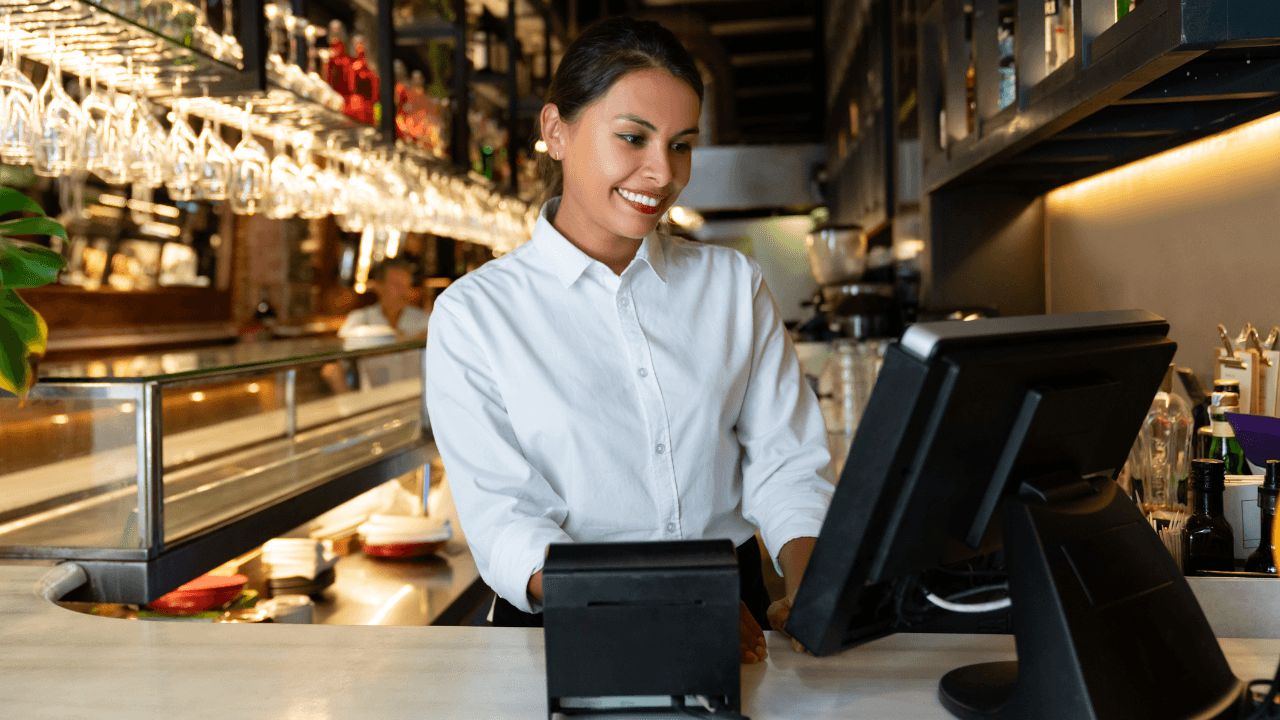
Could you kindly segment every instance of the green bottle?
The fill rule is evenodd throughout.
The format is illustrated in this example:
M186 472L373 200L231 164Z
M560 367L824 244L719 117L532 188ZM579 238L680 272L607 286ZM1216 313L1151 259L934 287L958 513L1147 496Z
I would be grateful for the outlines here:
M1211 415L1213 431L1213 437L1210 447L1209 457L1224 462L1224 475L1242 475L1250 473L1243 451L1227 419L1226 413L1238 413L1238 394L1233 392L1213 392L1211 404Z

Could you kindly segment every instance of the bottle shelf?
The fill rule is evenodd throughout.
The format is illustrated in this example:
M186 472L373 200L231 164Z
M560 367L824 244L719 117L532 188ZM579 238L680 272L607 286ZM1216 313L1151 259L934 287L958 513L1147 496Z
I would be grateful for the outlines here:
M922 63L920 103L925 193L986 183L1015 184L1029 192L1040 193L1280 110L1280 60L1273 50L1280 37L1280 17L1270 5L1242 0L1147 0L1117 21L1114 0L1074 0L1071 11L1075 53L1056 69L1045 63L1044 36L1034 31L1017 38L1016 93L1012 106L1000 107L1001 72L995 40L1000 19L995 0L977 0L972 36L964 37L964 0L938 0L922 9L920 28ZM1038 28L1044 24L1040 3L1019 3L1018 27ZM974 88L966 93L966 70L972 62Z

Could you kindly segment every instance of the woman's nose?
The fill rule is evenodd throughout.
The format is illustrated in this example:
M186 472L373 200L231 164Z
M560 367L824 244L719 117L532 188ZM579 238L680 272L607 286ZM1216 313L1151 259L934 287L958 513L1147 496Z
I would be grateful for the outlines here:
M660 186L665 186L671 182L673 174L671 159L666 147L655 147L646 155L645 176Z

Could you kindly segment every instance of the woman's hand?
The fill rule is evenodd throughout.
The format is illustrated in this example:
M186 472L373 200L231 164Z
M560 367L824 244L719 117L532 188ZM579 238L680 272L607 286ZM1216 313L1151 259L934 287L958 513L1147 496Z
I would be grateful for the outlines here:
M771 604L767 612L768 619L773 630L786 635L785 626L789 616L793 601L790 596L786 596L781 599ZM791 637L791 643L794 651L803 653L807 652L803 646L795 639Z
M767 658L767 648L762 630L744 602L740 601L740 658L742 664L752 664L762 661Z

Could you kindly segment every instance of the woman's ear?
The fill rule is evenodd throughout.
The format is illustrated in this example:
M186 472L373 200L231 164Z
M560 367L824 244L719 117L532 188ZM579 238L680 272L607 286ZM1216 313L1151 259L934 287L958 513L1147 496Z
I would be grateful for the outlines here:
M546 103L542 109L540 115L541 137L547 146L547 151L552 159L559 160L563 157L564 147L566 142L565 133L565 123L559 112L556 104Z

